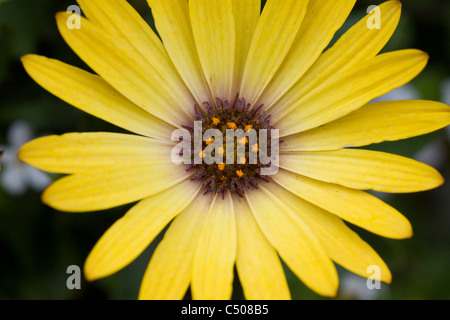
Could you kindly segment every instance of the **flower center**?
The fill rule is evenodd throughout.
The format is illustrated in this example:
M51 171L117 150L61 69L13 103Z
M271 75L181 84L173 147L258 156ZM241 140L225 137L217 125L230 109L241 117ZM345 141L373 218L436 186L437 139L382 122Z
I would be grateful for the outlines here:
M192 132L198 131L190 143L194 146L191 156L193 160L197 158L187 170L195 172L192 179L200 182L206 194L210 192L224 195L227 190L243 197L246 191L258 188L259 183L270 181L265 170L271 165L270 158L274 148L272 136L273 128L270 124L270 116L263 109L263 105L257 108L251 108L251 104L246 104L245 99L236 99L235 103L231 105L226 101L216 99L214 106L207 102L204 103L204 109L197 105L195 107L195 126L182 126ZM195 141L195 136L197 139L201 130L201 143ZM278 139L275 146L278 147Z

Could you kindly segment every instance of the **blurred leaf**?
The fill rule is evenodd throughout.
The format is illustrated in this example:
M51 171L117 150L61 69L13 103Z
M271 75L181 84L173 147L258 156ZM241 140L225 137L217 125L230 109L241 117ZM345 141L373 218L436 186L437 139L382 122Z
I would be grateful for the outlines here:
M3 3L0 12L0 24L3 30L7 28L7 37L10 38L10 45L7 47L12 58L17 58L24 54L35 51L39 38L37 37L42 27L42 23L39 23L44 15L43 15L47 1L16 0Z
M445 66L438 62L431 55L429 64L423 72L415 79L413 81L414 84L419 91L426 100L434 100L439 101L441 97L441 84L449 75L449 71L445 67Z

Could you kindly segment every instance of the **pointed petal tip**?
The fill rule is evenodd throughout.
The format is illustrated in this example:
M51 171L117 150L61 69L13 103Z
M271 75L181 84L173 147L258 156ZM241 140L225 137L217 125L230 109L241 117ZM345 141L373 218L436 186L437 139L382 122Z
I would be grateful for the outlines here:
M403 52L406 54L410 54L412 59L413 55L414 56L419 60L418 63L423 63L425 68L425 66L428 62L430 58L429 54L426 52L422 50L418 49L405 49L401 50L398 50L398 52Z
M30 157L30 150L32 153L33 149L33 145L34 146L36 141L40 139L38 138L36 139L34 139L23 144L17 152L17 158L24 162L25 162L31 165L32 159L32 154Z
M26 54L22 56L21 57L20 59L22 63L24 65L32 58L33 54Z
M20 60L25 71L30 77L32 77L33 67L35 67L36 63L39 62L38 59L41 58L41 59L45 57L43 57L35 54L26 54L22 56L21 55Z
M336 283L330 284L326 289L325 287L321 288L319 289L321 290L315 289L314 291L324 297L330 298L334 298L337 296L339 287L339 281L334 282Z
M87 272L85 270L84 274L85 272L85 280L88 282L93 282L99 279L96 277L94 277Z
M390 0L392 1L387 1L381 4L381 6L390 6L394 9L396 10L400 10L402 9L402 5L401 1L395 0Z
M414 235L414 233L412 227L411 228L408 233L405 237L404 239L409 239L413 237Z
M399 226L395 233L389 236L385 236L392 239L399 240L409 239L413 237L413 231L411 223L405 217L405 224L404 222L403 226Z
M392 280L392 274L388 268L386 266L386 269L384 273L382 273L381 277L381 281L386 284L391 284Z
M56 19L58 29L61 31L61 28L64 27L71 31L71 29L69 29L68 24L69 18L75 13L70 12L62 11L55 13L55 21ZM77 30L79 29L75 29L73 30Z
M89 256L86 261L83 269L84 273L85 280L88 282L92 282L100 279L101 278L103 277L94 271L96 269L92 268L92 267L89 262Z
M440 187L445 183L445 179L444 178L439 171L434 168L430 166L429 165L430 175L426 182L425 180L424 183L423 187L420 191L419 189L418 192L429 191Z
M44 190L44 191L41 195L41 201L43 204L52 208L59 211L66 211L62 208L58 207L54 202L51 195L49 191L51 187L51 186Z
M31 64L37 64L50 60L55 60L45 56L36 54L26 54L22 56L21 55L20 59L23 65L26 67Z
M65 18L67 15L67 13L63 11L59 12L58 11L55 15L55 18L57 26L61 33L61 28L63 24L62 21L66 19Z
M53 184L46 188L42 194L41 195L41 202L45 205L59 212L72 213L89 212L88 210L80 209L75 209L70 206L66 204L62 204L62 202L60 198L55 197L54 192L55 189L53 187L55 183L53 183ZM57 180L58 181L62 179Z
M379 269L379 280L384 283L386 284L390 284L392 281L392 274L389 268L386 263L383 260L379 259L381 260L377 263L367 266L367 272L366 277L370 277L369 271L370 269L370 267L375 266Z
M41 201L44 205L51 206L49 202L48 191L47 193L48 187L41 195Z
M434 179L433 183L430 190L433 189L441 187L445 182L445 180L443 176L438 172L436 170L436 175Z
M26 156L24 156L24 147L27 145L23 145L18 151L17 154L17 158L22 161L25 162L26 162L25 160Z
M58 11L55 15L55 18L58 22L63 16L67 16L67 12L61 11L59 13Z
M120 269L110 270L108 272L104 272L103 268L99 268L98 261L98 259L96 263L92 258L91 252L86 259L84 265L83 269L84 277L87 282L93 282L112 275L119 271L120 271Z
M430 60L430 56L427 52L420 50L419 50L421 54L422 54L424 59L428 62Z

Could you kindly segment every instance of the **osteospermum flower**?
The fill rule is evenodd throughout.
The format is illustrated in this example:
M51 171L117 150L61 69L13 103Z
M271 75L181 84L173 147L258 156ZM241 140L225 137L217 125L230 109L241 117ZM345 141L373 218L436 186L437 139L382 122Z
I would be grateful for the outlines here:
M335 263L366 278L369 265L379 266L381 281L391 282L390 270L376 252L342 221L348 222L382 236L397 239L412 236L411 224L399 212L364 190L405 193L431 189L443 184L442 176L431 167L397 155L351 148L420 135L442 128L450 123L449 106L429 101L404 101L369 103L373 99L409 82L426 66L428 55L418 50L404 50L379 54L399 23L401 2L389 0L380 6L382 28L369 28L367 16L351 28L330 48L323 52L354 6L355 0L330 1L268 0L262 12L260 0L149 0L161 40L125 0L79 0L87 18L80 18L80 28L69 28L67 22L75 17L69 13L58 13L57 20L59 30L68 44L98 75L41 56L29 55L23 58L25 69L38 84L72 105L134 133L73 133L42 138L25 145L20 152L20 158L38 168L68 175L51 185L43 194L43 202L59 210L74 212L101 210L140 201L103 235L88 257L84 268L87 279L94 280L113 274L133 261L169 223L168 229L153 255L143 278L139 298L180 299L190 287L194 299L229 299L232 293L233 273L235 265L246 297L250 299L288 299L290 295L280 259L310 288L322 296L335 296L339 286ZM278 129L281 139L278 172L274 175L262 175L263 163L243 161L233 164L227 163L175 165L170 158L176 143L170 138L175 129L194 129L194 121L201 121L202 132L213 128L226 133L226 129ZM215 143L209 136L196 156L205 157L206 147ZM241 144L259 151L260 144L244 140ZM227 153L223 147L217 154Z

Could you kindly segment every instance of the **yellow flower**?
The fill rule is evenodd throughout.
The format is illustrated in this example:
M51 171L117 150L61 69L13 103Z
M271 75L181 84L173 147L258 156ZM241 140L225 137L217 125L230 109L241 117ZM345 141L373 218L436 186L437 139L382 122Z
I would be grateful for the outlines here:
M331 297L336 295L339 281L334 263L366 278L368 266L380 267L382 282L391 282L391 272L376 252L342 221L349 222L384 237L399 239L412 236L411 224L398 211L363 190L404 193L431 189L443 184L442 176L431 167L396 155L350 148L426 134L450 124L449 106L428 101L404 101L369 103L373 99L409 82L426 66L428 55L418 50L405 50L379 54L399 23L401 2L389 1L381 4L382 29L369 29L366 17L351 28L330 48L323 52L354 6L355 0L330 1L326 0L269 0L261 13L261 0L149 0L161 40L125 0L78 0L87 18L80 19L80 29L68 29L69 13L58 13L57 20L59 29L66 42L98 75L41 56L31 55L23 57L24 68L36 82L55 95L78 108L130 131L135 134L97 133L76 133L41 138L27 144L20 150L20 158L37 168L69 175L52 184L43 194L43 202L61 211L82 212L106 209L140 201L102 236L87 259L84 270L89 281L113 274L135 260L166 226L171 224L152 257L142 282L139 297L143 299L181 299L190 286L194 299L229 299L232 293L233 271L235 264L247 299L289 299L290 295L280 259L309 287L319 294ZM273 127L281 131L280 170L273 176L260 176L261 165L218 165L177 166L171 162L171 134L177 128L193 126L194 118L216 126L219 122L247 130Z

